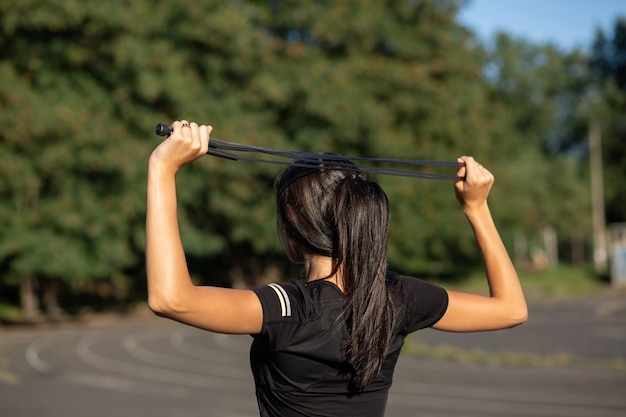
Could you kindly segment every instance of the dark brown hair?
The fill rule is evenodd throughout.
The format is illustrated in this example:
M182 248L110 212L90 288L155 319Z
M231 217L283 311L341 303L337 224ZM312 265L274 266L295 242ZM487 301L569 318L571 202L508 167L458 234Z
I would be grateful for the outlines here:
M346 300L344 314L349 334L345 344L345 355L353 373L352 386L360 390L378 376L393 334L394 312L386 282L387 254L389 222L389 205L387 196L378 184L372 181L355 166L343 161L339 163L321 160L318 165L309 167L301 163L289 167L276 179L277 217L280 240L292 262L303 263L305 255L313 254L331 257L336 260L335 269L330 276L341 270Z

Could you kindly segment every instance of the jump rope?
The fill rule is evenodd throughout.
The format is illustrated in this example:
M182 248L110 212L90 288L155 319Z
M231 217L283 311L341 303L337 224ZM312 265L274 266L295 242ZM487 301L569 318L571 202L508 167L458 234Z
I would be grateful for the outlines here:
M420 167L449 167L458 168L461 164L455 161L415 160L387 158L376 158L345 156L339 154L317 153L298 151L275 150L256 146L234 143L211 138L209 142L209 149L207 154L235 161L245 161L310 168L318 167L322 169L326 167L320 164L320 159L327 163L332 163L334 169L339 170L364 172L375 175L384 175L439 180L455 180L459 178L455 175L417 171L413 169L384 167L370 164L387 164ZM158 123L154 132L159 136L168 137L173 131L167 124ZM269 159L238 155L228 152L264 154L283 159Z

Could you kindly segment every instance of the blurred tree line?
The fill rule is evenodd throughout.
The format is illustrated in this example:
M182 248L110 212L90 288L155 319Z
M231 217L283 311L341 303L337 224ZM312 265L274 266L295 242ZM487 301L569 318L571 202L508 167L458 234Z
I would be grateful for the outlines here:
M507 244L520 263L529 256L535 238L548 229L562 242L575 242L584 249L590 235L587 127L592 116L602 124L605 162L607 221L624 221L626 69L626 21L616 20L613 34L598 32L591 51L564 51L553 45L535 45L502 33L485 45L480 43L473 32L456 21L465 0L352 0L343 2L272 0L87 1L83 0L0 0L0 169L0 306L20 305L23 320L35 319L42 309L49 316L129 303L145 297L144 252L145 184L148 155L161 139L154 135L154 124L183 118L213 125L216 138L264 147L376 157L447 160L470 153L493 171L497 180L492 195L492 209ZM275 231L273 180L280 167L205 157L178 174L181 233L194 279L205 284L208 269L215 285L247 286L270 280L291 279L300 274L283 257ZM480 256L448 182L380 177L393 205L389 266L405 273L457 277L480 265ZM562 258L584 263L586 255L564 253Z

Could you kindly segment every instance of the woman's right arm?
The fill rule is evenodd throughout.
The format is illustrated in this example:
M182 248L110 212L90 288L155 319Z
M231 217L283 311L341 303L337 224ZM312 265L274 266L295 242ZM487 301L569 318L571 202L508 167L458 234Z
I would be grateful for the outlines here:
M483 296L453 291L448 291L449 300L446 314L432 327L439 330L462 332L497 330L516 326L526 321L528 315L526 302L518 276L495 225L487 203L487 197L494 181L494 176L471 157L463 157L458 160L463 163L458 172L459 179L455 183L455 193L472 228L482 254L490 296Z

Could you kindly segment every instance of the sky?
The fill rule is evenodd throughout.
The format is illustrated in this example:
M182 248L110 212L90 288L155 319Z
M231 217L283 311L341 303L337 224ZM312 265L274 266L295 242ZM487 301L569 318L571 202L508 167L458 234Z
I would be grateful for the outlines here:
M534 43L544 43L551 42L563 49L569 50L578 47L585 49L590 48L596 33L596 28L601 28L607 36L613 33L613 24L618 16L626 17L626 0L469 0L469 4L462 10L459 16L459 21L474 30L482 41L488 41L496 31L502 30L516 37L523 37Z

